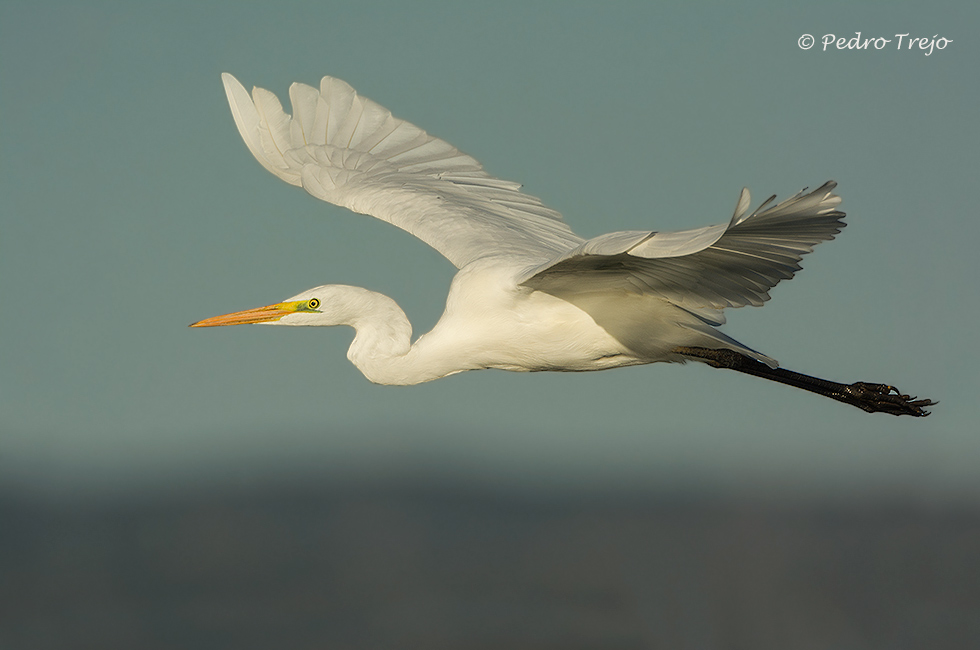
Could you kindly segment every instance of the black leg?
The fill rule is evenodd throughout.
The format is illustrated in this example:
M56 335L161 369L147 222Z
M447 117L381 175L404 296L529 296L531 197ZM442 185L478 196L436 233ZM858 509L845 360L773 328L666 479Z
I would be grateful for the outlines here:
M898 415L927 416L931 413L924 409L939 403L926 399L921 400L903 394L895 388L889 385L860 382L845 384L825 380L779 368L773 368L732 350L695 347L678 347L673 351L684 356L701 359L713 367L730 369L782 383L825 396L857 407L868 412L882 412Z

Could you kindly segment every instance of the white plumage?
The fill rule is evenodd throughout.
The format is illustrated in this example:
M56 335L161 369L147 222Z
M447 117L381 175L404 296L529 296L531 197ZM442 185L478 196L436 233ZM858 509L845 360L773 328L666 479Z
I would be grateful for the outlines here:
M318 89L295 82L289 89L293 115L286 114L275 94L256 87L250 95L232 75L223 74L224 85L237 127L254 157L273 174L323 200L388 222L427 242L460 269L451 286L444 315L433 330L412 344L410 325L402 310L388 297L359 288L334 285L315 288L276 305L201 321L197 326L263 323L290 325L352 325L357 331L348 356L372 382L410 385L470 369L545 370L592 370L662 361L698 360L795 385L801 375L776 368L776 361L720 333L724 308L763 304L771 288L799 270L801 257L822 241L833 239L844 225L834 181L772 206L773 196L749 214L750 195L744 188L728 223L679 232L619 231L586 240L573 233L557 212L520 190L520 184L491 177L475 159L399 118L336 78L324 77ZM886 386L878 386L875 408L868 408L869 398L846 398L809 386L798 386L871 410L899 411L876 402L909 404L912 399Z

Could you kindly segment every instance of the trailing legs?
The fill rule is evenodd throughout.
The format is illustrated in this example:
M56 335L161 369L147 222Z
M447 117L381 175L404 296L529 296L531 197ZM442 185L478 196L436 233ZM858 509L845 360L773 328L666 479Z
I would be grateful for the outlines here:
M779 382L828 397L857 407L868 412L882 412L898 415L927 416L931 413L924 409L938 403L928 399L921 399L903 394L893 386L861 382L843 384L821 379L780 368L773 368L735 351L727 349L714 349L698 347L677 347L674 352L689 357L699 359L716 368L725 368Z

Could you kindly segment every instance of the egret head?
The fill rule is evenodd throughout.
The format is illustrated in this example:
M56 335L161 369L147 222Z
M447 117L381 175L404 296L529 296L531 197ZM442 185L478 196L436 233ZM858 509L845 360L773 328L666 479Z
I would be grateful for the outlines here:
M190 327L211 327L244 324L267 324L301 326L322 326L337 325L341 322L333 312L331 303L336 287L329 285L311 289L281 302L263 307L236 312L210 318L191 324Z

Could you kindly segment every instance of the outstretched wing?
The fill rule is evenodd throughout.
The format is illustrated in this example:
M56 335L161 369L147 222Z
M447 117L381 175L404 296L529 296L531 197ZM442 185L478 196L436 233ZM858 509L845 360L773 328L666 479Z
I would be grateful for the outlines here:
M842 199L832 192L837 183L830 181L811 193L802 192L772 207L766 208L776 197L771 197L752 213L747 215L750 199L749 190L743 189L734 214L729 223L692 230L673 232L632 231L612 233L589 240L556 258L526 272L521 279L524 285L561 297L597 291L623 290L660 296L697 314L714 325L724 322L720 309L760 304L769 299L769 290L781 280L791 278L800 268L800 259L820 242L833 239L846 224L842 220L845 214L835 209Z
M520 184L496 179L485 172L479 162L445 142L398 118L376 103L357 94L346 82L325 76L318 89L294 82L289 91L293 115L285 114L276 95L256 87L251 96L230 73L221 75L232 112L243 139L257 160L273 174L323 200L389 222L428 243L459 268L485 256L515 256L532 265L547 261L578 245L584 240L573 233L557 212L544 206L538 198L520 192Z

